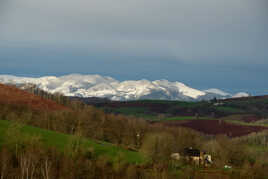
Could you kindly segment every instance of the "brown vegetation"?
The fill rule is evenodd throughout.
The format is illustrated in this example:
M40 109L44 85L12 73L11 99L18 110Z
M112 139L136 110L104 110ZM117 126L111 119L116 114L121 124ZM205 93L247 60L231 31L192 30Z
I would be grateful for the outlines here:
M0 84L0 104L5 104L16 105L16 106L20 105L25 107L25 106L35 110L50 111L65 110L69 110L68 108L61 105L53 101L45 99L41 97L37 96L25 91L19 89L13 86L11 86Z
M244 116L241 120L244 122L250 123L255 122L260 120L262 119L257 116L253 115L246 115L248 116Z
M218 134L226 135L230 137L237 137L247 135L254 132L259 132L264 130L268 130L268 128L267 127L257 126L248 126L229 123L228 123L222 120L191 120L187 121L168 121L163 123L164 125L169 126L178 126L190 128L209 135L220 135Z

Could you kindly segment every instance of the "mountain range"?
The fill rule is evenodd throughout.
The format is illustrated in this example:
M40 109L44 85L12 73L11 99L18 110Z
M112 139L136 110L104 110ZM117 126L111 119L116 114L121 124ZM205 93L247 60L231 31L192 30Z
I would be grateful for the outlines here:
M180 82L172 82L165 80L159 80L151 81L147 80L127 81L119 81L107 76L93 75L69 74L71 75L67 75L58 77L54 76L48 76L37 78L24 77L20 77L8 75L0 75L0 83L16 85L22 87L25 85L33 84L37 87L45 91L52 93L60 93L66 96L88 97L92 97L107 98L111 100L122 101L128 100L151 99L174 100L192 101L209 100L215 98L220 98L245 97L250 95L248 93L242 92L235 94L227 93L221 90L217 89L200 90L192 88Z

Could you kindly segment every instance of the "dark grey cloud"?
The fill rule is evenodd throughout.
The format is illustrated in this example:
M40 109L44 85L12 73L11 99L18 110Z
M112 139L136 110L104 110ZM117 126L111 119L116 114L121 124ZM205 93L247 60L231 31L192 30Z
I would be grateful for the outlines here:
M145 54L157 53L160 55L171 55L181 60L191 61L215 61L218 56L232 56L238 61L245 61L250 62L254 56L256 61L260 63L265 63L267 56L266 48L268 44L267 4L266 0L228 0L222 1L216 0L204 0L200 1L192 0L179 0L181 1L169 0L164 1L156 0L138 0L134 1L126 0L92 0L88 1L80 0L48 0L44 1L38 0L10 0L6 7L4 19L1 19L0 39L6 44L11 41L24 43L39 44L47 44L69 48L76 47L82 48L99 49L118 52L123 51L134 54L140 53Z
M97 73L114 77L118 79L134 79L147 78L151 80L165 78L171 80L183 81L191 85L196 83L198 88L205 88L210 86L201 86L207 83L215 83L210 87L225 87L234 89L258 87L262 89L268 88L261 82L267 74L268 64L268 0L262 0L157 0L41 0L0 0L0 73L33 74L47 75L52 74L59 75L72 72L91 73ZM250 87L246 86L250 83L246 80L251 80Z
M146 79L150 80L165 79L172 81L180 81L198 89L219 88L233 93L241 91L249 92L253 94L267 94L268 87L266 82L268 65L263 65L253 64L249 65L245 63L230 63L224 64L220 63L216 64L200 63L189 63L182 61L176 60L171 56L161 56L153 55L149 56L129 55L110 53L90 52L81 50L71 51L68 49L40 48L37 47L33 48L0 48L0 74L10 74L22 76L35 76L54 75L58 76L72 73L93 74L98 74L112 77L119 80L135 80Z

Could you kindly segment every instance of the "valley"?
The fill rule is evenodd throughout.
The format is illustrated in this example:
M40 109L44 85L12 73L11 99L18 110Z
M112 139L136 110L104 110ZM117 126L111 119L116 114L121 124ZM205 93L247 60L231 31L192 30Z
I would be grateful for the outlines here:
M34 86L29 87L22 90L13 85L0 85L0 159L1 176L11 178L18 175L26 177L25 169L32 173L30 178L54 178L59 175L65 178L89 177L104 178L108 176L115 178L160 178L183 178L192 177L215 178L261 177L266 176L268 136L267 113L267 96L237 98L233 99L214 99L207 101L142 100L128 101L114 101L103 98L90 98L70 97L49 93ZM170 158L171 154L175 152L182 154L185 147L192 147L208 152L212 157L213 165L206 167L202 165L197 166L184 160L175 161ZM225 165L231 166L231 169L224 169ZM26 160L28 165L22 165ZM48 164L51 168L46 168Z

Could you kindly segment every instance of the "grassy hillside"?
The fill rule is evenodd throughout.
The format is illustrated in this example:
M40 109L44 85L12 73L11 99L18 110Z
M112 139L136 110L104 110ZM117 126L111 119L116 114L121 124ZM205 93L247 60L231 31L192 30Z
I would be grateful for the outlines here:
M82 138L80 142L83 147L85 148L89 148L93 149L94 153L97 157L100 156L105 156L111 159L112 161L117 159L119 157L128 163L135 163L137 164L142 163L146 161L145 157L141 154L137 152L131 151L121 148L109 143L102 142L98 142L88 139ZM20 135L21 140L23 140L23 137L29 136L36 136L40 137L41 140L45 146L52 146L56 148L61 151L65 151L65 150L75 138L74 136L56 132L52 131L46 130L39 128L26 125L23 125L20 129L20 131L22 135ZM7 140L10 140L5 137L5 135L7 131L11 126L15 122L12 122L4 120L0 120L0 144L4 144L2 143Z
M233 121L266 124L267 107L265 101L254 102L241 100L200 102L188 102L149 100L122 102L107 101L95 103L96 107L88 106L76 101L66 101L61 97L41 93L42 98L14 88L0 85L0 177L5 178L58 178L62 179L87 178L183 178L266 178L268 169L268 160L267 156L268 136L267 128L260 126L240 125L229 123ZM212 156L213 164L210 168L203 170L203 166L196 166L184 160L176 161L170 159L170 154L176 152L183 153L185 147L191 147L205 151ZM234 168L226 173L223 168L227 164ZM141 153L129 150L131 148L140 151ZM33 177L26 177L29 173Z

